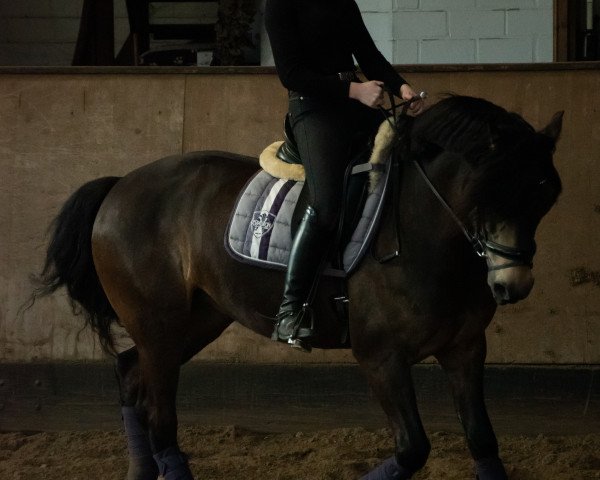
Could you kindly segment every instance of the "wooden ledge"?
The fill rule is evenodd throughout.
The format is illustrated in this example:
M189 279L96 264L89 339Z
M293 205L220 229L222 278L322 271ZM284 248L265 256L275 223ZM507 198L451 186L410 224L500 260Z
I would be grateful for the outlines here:
M276 74L275 67L259 66L203 67L196 67L126 66L105 66L101 67L61 66L38 67L34 66L0 66L0 75L22 74L75 75L113 75L117 74L130 75L178 74L189 75L229 75L238 74L242 75L255 74ZM395 65L395 68L403 73L442 73L465 72L504 72L555 71L590 70L600 70L600 62L556 62L554 63L527 63L505 64L430 64L408 65Z

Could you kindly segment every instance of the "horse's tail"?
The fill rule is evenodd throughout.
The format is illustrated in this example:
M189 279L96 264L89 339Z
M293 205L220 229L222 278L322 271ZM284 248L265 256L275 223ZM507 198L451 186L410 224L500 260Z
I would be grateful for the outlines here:
M74 314L83 313L87 322L98 335L103 349L108 353L115 354L115 348L110 325L118 318L102 288L93 262L91 246L92 229L99 209L106 196L119 179L119 177L104 177L89 182L80 187L66 202L50 227L51 239L47 250L45 263L42 274L32 279L38 285L32 296L32 305L37 297L51 294L62 286L66 287Z

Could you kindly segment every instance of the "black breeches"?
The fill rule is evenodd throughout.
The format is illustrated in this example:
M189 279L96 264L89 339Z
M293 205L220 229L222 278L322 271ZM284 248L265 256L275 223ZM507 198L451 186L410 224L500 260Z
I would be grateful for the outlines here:
M326 232L333 232L337 226L343 200L343 184L345 172L351 159L351 149L359 138L365 138L374 132L384 119L380 112L365 106L354 100L349 100L341 105L334 105L293 92L290 96L289 108L291 124L305 170L309 204L316 211L319 228Z

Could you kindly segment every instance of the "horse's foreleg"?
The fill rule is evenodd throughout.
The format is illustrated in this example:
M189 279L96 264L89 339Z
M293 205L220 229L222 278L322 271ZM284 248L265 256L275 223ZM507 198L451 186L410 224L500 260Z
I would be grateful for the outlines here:
M484 363L486 352L486 346L485 335L483 334L469 344L459 345L436 355L440 363L448 375L452 390L456 409L461 423L465 432L469 449L475 461L476 474L479 480L507 480L507 475L498 454L498 443L490 421L484 401L483 383Z
M116 362L115 371L118 380L122 414L129 455L129 462L127 480L155 480L158 476L158 468L152 454L147 429L146 410L138 403L140 379L137 348L133 347L119 354Z
M402 362L395 354L376 362L362 362L361 365L366 372L370 385L377 396L390 422L395 440L396 448L395 456L387 460L360 480L401 480L408 479L425 465L430 451L430 444L423 427L418 411L410 367Z

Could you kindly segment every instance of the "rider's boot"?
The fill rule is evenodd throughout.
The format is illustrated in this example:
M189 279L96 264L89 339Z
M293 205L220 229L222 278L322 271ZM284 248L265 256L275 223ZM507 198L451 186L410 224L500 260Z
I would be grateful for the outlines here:
M308 304L310 292L323 263L329 242L323 236L323 232L317 223L317 215L314 209L309 206L306 210L294 239L290 255L285 282L283 300L277 315L275 328L271 338L277 341L288 343L293 347L309 352L311 351L311 340L315 337L314 320Z

